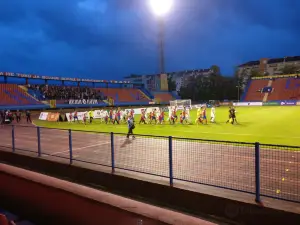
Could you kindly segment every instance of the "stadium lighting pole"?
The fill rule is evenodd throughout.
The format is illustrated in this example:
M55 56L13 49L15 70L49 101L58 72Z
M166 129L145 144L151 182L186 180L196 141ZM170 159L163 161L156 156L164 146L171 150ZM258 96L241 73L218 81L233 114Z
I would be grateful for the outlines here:
M155 15L157 17L159 29L158 40L159 38L159 64L160 72L162 75L165 71L165 17L167 13L171 10L173 4L173 0L149 0L149 5L152 11Z
M159 18L159 62L160 74L163 74L165 71L165 61L164 44L164 18L160 17L162 18Z

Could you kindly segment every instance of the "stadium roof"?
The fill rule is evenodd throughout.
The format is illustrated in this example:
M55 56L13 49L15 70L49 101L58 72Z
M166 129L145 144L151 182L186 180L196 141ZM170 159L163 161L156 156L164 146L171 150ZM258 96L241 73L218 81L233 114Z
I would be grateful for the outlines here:
M253 66L261 64L260 63L260 61L256 60L258 61L250 61L246 63L239 65L238 67Z
M207 73L211 71L211 69L196 69L194 70L187 70L183 71L169 72L165 74L170 75L171 75L183 73L190 73L194 72ZM137 78L139 78L143 76L156 76L161 74L155 74L141 75L131 74L131 75L124 77L124 79Z
M268 64L278 63L285 62L283 61L287 62L300 61L300 56L287 56L289 57L277 58L272 58L268 59ZM246 63L240 65L237 67L253 66L261 64L259 60L256 61L250 61Z
M51 76L43 76L32 74L28 74L9 72L0 72L0 76L9 77L24 78L33 79L52 80L68 81L79 82L86 82L105 83L121 83L119 84L125 83L127 84L131 82L127 81L123 81L109 80L97 80L93 79L75 78Z

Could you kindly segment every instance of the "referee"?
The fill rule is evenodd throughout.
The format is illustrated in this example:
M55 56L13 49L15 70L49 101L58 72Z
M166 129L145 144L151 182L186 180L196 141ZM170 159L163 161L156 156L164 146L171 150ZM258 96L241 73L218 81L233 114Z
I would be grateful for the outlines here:
M132 136L132 138L135 139L135 137L133 133L133 130L135 127L134 123L133 118L131 115L128 119L127 124L128 122L128 129L127 138L128 140L131 134Z

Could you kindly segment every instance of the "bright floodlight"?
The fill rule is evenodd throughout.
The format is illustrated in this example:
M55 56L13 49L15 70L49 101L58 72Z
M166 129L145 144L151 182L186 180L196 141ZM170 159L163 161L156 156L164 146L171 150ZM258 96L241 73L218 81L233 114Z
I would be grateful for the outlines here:
M162 16L169 12L172 6L173 0L149 0L150 5L154 13L158 16Z

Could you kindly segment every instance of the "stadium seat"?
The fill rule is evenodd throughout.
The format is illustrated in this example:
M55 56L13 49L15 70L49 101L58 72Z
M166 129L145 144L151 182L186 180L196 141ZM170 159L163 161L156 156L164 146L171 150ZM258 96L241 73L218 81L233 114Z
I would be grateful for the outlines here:
M271 81L270 79L254 80L252 80L248 89L246 96L245 101L263 101L265 95L266 94L259 91L266 87L271 86L273 91L269 93L266 100L268 101L272 101L295 100L300 100L300 78L289 77L287 78L276 78Z
M15 84L0 84L0 105L5 105L9 106L14 105L37 105L42 104L31 96L24 90L17 85Z
M245 101L263 101L263 96L264 98L265 93L261 93L260 90L264 88L265 86L269 86L268 85L269 80L265 80L267 79L263 80L252 80L247 92L245 99Z
M269 95L268 99L269 101L276 100L299 100L300 98L299 93L300 95L300 79L290 78L278 78L274 80L272 86L274 88L274 92L273 93Z

